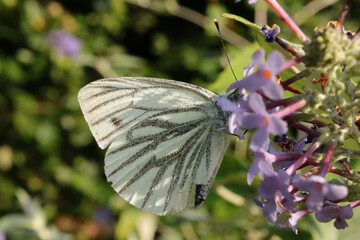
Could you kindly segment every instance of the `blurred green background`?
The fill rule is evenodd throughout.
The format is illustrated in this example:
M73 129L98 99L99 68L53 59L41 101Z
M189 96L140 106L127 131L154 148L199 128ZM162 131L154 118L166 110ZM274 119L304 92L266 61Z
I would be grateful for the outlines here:
M43 0L0 0L0 134L0 239L186 239L190 240L203 239L357 239L360 233L357 216L351 221L348 229L340 231L333 228L333 223L318 224L311 215L300 221L298 237L289 229L280 229L265 220L260 209L249 198L257 193L258 178L252 186L246 185L246 173L252 159L247 158L246 141L233 141L225 157L214 184L213 188L201 209L189 210L174 216L159 217L142 212L118 197L106 180L103 170L104 151L100 150L95 142L81 113L77 100L77 93L81 87L92 81L103 77L132 76L160 77L189 82L220 92L224 91L234 79L227 68L227 63L213 21L214 17L219 20L225 42L237 76L241 77L242 68L251 62L250 55L259 48L254 41L254 33L243 25L232 20L222 18L219 14L227 12L242 16L261 25L277 23L282 28L281 37L298 42L276 15L260 0L256 6L247 4L245 0L236 5L232 0L206 0L192 1L160 0L72 0L55 1ZM285 1L280 2L306 33L310 35L314 27L337 19L345 1L327 0L311 0ZM61 29L80 39L81 47L79 54L68 56L58 51L49 40L49 32ZM359 25L360 6L355 4L346 19L345 28L356 31Z

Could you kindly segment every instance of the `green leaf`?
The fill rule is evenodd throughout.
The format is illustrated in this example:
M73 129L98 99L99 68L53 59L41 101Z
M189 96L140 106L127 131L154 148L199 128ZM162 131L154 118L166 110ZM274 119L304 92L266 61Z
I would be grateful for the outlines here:
M261 47L264 48L267 53L268 53L274 50L277 50L284 54L287 58L291 58L292 56L289 52L285 51L282 47L275 43L269 43L265 41L265 39L260 31L261 27L256 24L249 21L244 18L241 17L236 15L225 13L221 15L223 16L223 17L235 20L241 23L250 28L254 31L255 37L256 40ZM284 39L279 38L288 45L299 53L299 54L304 55L303 47L304 46L300 44L296 44Z
M241 50L235 50L235 57L232 61L232 65L237 79L241 79L242 77L242 71L244 67L251 63L251 57L255 51L259 49L259 48L258 44L253 44ZM221 93L225 92L229 85L235 81L234 77L229 66L223 72L219 74L217 80L208 86L207 85L207 89L208 89L215 92ZM234 55L234 53L231 54Z
M233 14L223 13L225 14L221 14L223 15L221 16L226 18L235 20L241 23L242 23L250 28L251 28L256 31L258 31L262 28L256 24L251 22L244 18Z
M235 20L243 24L253 30L255 35L255 38L258 44L253 44L246 48L241 50L233 61L233 65L236 66L234 70L236 75L238 79L241 79L242 75L241 73L242 69L250 63L252 54L260 47L265 49L266 53L269 53L275 50L279 51L284 55L286 59L290 59L294 57L288 52L282 48L279 44L275 43L270 43L266 42L263 36L260 31L261 27L239 16L225 13L221 15L226 18ZM216 81L216 82L207 87L211 90L217 92L224 92L229 85L235 80L229 68L222 73L221 73ZM304 68L300 63L297 66L291 69L284 71L280 74L282 80L286 80L291 77L296 73L300 71ZM292 43L284 39L280 39L283 41L298 52L298 53L303 54L302 45ZM290 86L300 91L303 85L296 82ZM290 97L296 95L292 93L287 91L285 93L285 97Z

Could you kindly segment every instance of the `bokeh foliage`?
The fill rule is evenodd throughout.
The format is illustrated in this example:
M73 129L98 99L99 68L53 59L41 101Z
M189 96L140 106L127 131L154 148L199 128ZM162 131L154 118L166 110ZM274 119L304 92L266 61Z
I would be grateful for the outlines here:
M250 187L246 185L246 172L252 161L247 159L246 141L233 141L226 155L213 187L203 207L197 210L190 210L175 216L157 217L136 209L118 197L106 180L103 171L104 152L98 148L81 113L77 100L77 93L81 87L92 81L104 77L127 76L141 76L169 78L194 83L218 92L224 91L229 83L234 80L228 68L223 72L227 65L212 19L219 19L225 40L230 58L234 59L233 66L239 79L243 67L250 63L250 56L258 47L252 30L241 24L220 17L221 13L228 12L239 15L252 21L254 8L245 2L236 5L230 0L187 1L165 0L148 1L144 0L84 0L80 1L20 0L0 0L0 115L0 233L5 233L7 239L37 239L49 236L54 239L269 239L338 239L345 235L347 240L357 235L356 219L349 223L350 227L345 231L333 230L332 223L319 225L309 217L299 225L300 235L296 237L290 229L280 229L266 222L260 209L250 200L250 196L256 195L256 184ZM314 27L336 19L345 1L334 1L316 0L320 6L313 16L307 16L306 5L316 1L285 1L279 1L289 13L301 12L296 18L304 22L303 29L309 36ZM81 55L71 58L58 53L48 43L46 36L53 29L64 29L82 40ZM268 19L269 25L276 23L282 28L281 36L297 42L290 32L270 9ZM351 30L357 30L359 10L359 5L351 10L344 26ZM42 227L35 228L40 221Z

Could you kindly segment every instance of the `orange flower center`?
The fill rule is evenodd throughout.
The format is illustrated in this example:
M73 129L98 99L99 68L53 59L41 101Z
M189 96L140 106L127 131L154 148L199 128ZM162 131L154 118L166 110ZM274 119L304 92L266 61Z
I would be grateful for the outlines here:
M268 70L266 69L262 71L262 72L266 78L270 78L271 76L271 72Z
M267 125L269 124L269 119L266 117L264 117L264 124Z
M315 185L317 187L323 187L323 184L319 182L316 182Z

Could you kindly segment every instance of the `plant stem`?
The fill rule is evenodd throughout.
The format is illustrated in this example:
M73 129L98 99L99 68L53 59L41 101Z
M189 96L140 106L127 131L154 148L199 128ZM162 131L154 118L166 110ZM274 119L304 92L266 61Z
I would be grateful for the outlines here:
M321 169L320 176L325 177L325 176L328 171L328 170L331 160L332 155L334 150L335 144L335 143L336 142L332 141L327 152L323 161L323 164Z
M354 0L348 0L348 1L345 5L338 19L336 27L339 28L343 25L343 22L347 14L350 9L350 8L354 2Z
M266 1L275 11L279 16L289 27L295 34L301 42L310 43L310 40L302 31L297 25L291 18L278 3L276 0L266 0Z

